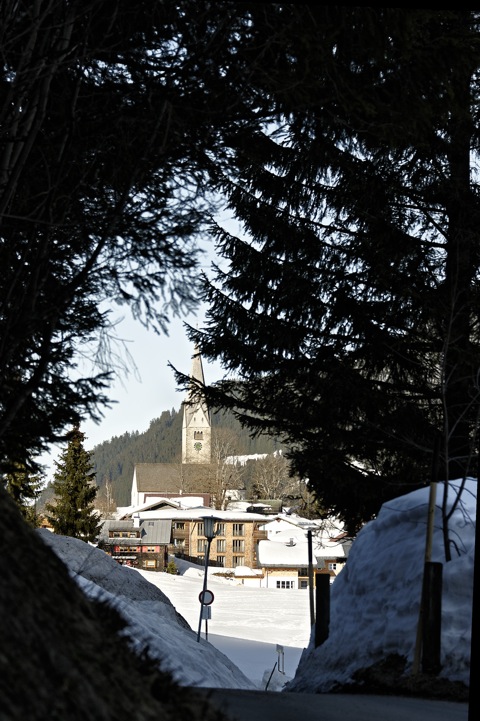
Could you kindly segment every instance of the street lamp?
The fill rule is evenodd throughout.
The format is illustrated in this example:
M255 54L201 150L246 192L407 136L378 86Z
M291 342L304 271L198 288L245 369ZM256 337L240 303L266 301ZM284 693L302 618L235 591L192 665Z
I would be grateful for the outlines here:
M207 581L208 565L210 552L210 548L212 541L215 536L215 524L219 519L213 516L204 516L199 520L202 520L204 525L204 535L207 540L207 545L205 555L205 568L203 590L200 596L200 604L201 602L200 614L197 637L197 642L201 641L200 640L201 626L205 603L207 587Z

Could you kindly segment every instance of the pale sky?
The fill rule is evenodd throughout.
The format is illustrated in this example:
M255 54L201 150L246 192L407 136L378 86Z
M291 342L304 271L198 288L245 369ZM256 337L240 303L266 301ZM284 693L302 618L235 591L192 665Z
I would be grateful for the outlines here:
M85 448L90 451L97 445L116 436L120 436L127 432L143 432L147 430L152 420L159 417L162 412L175 408L178 412L186 393L177 390L173 371L168 367L169 362L181 372L190 373L192 364L193 346L188 340L183 325L185 320L193 326L202 324L204 319L200 314L196 316L192 315L183 319L174 318L169 326L170 330L169 336L161 335L146 330L140 322L133 320L127 310L123 321L117 328L117 335L125 341L136 368L127 374L118 374L108 393L109 397L116 402L109 408L103 408L104 417L98 425L91 420L85 421L80 427L85 436ZM50 453L41 456L41 462L46 468L46 482L53 480L54 461L57 461L65 445L58 446L52 445ZM221 378L223 373L219 363L210 364L202 358L205 381L210 384ZM86 373L92 372L90 367Z
M184 323L201 328L205 320L206 306L201 304L195 313L182 318L170 317L169 336L158 335L152 331L147 331L140 322L133 320L128 308L116 310L111 320L124 317L118 328L118 335L125 341L137 369L137 374L132 371L127 378L119 377L112 386L110 397L118 401L111 409L104 409L104 420L98 425L90 421L81 427L86 436L86 448L91 449L96 445L126 432L147 430L151 420L159 417L164 410L179 409L185 394L176 390L176 384L172 370L168 366L169 362L180 371L190 373L193 348L185 333ZM198 269L210 275L212 262L226 269L226 261L216 254L212 239L207 236L197 244L204 252ZM218 213L217 220L225 229L241 238L246 238L239 225L226 211ZM209 363L202 358L206 383L211 383L222 378L223 372L220 363Z
M196 312L182 318L170 316L169 335L159 334L145 328L139 321L132 318L129 307L112 308L111 322L119 322L115 329L115 335L124 343L132 362L128 361L120 342L113 346L114 353L118 353L129 371L118 371L107 394L114 402L110 408L103 408L103 418L99 424L87 419L80 428L85 435L85 448L91 451L96 445L127 432L143 432L147 430L152 420L159 417L164 410L180 409L185 393L177 390L173 371L168 367L169 362L181 372L191 373L193 346L188 339L184 327L185 322L192 326L201 328L205 320L206 307L200 304ZM223 372L219 362L209 363L202 358L205 381L211 383L222 378ZM65 446L51 446L51 452L41 457L41 462L47 466L47 482L54 471L53 464ZM208 273L213 259L218 263L219 259L213 253L211 241L206 240L203 247L206 252L200 264L201 270ZM87 352L87 360L80 370L87 375L100 372L99 368L93 369Z
M168 366L168 362L181 372L190 373L193 348L186 335L184 323L201 328L205 321L206 307L200 303L195 313L181 318L170 316L169 335L160 335L145 329L141 323L133 319L128 307L113 308L111 322L121 321L116 327L115 334L124 341L135 367L130 363L130 373L118 373L107 394L114 402L110 408L103 408L103 418L99 424L87 419L80 428L85 435L85 448L92 451L96 445L127 432L143 432L147 430L152 420L159 417L162 412L174 408L178 411L185 396L183 391L177 391L173 372ZM207 235L197 243L204 252L198 269L210 275L212 262L226 269L226 261L216 254L212 238ZM239 237L246 238L240 227L227 211L218 213L217 220L225 229ZM46 481L51 480L54 465L65 445L57 447L52 445L50 453L41 457L41 461L46 467ZM206 384L223 378L224 373L219 362L209 363L202 358ZM81 372L87 375L100 372L98 368L93 369L86 351L87 361ZM122 350L121 357L126 359Z
M177 391L173 371L168 367L168 362L182 372L189 373L191 369L193 346L187 338L183 324L184 320L194 326L203 322L203 317L192 315L185 319L172 319L169 336L159 335L146 329L138 322L127 316L118 327L118 334L126 343L137 370L129 373L127 377L118 376L110 391L110 397L117 401L111 408L104 410L104 418L98 426L91 420L83 424L82 429L86 436L85 446L90 449L102 442L131 431L143 432L148 429L151 420L160 416L163 411L174 408L178 411L185 396L184 392ZM221 377L221 369L219 364L212 365L203 360L205 379L207 383L213 382Z

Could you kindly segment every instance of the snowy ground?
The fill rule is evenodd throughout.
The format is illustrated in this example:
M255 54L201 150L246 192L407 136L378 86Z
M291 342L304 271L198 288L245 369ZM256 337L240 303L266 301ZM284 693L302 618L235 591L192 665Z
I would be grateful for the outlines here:
M183 685L214 688L263 689L275 669L268 689L310 693L326 693L337 685L350 684L357 672L395 654L407 660L407 673L413 661L418 623L427 532L429 487L385 503L376 519L364 527L354 542L346 565L331 587L329 638L316 649L310 642L309 591L247 587L214 575L214 569L209 570L207 587L214 593L207 643L203 621L200 641L197 641L200 607L199 599L204 577L203 569L178 561L180 575L139 571L120 566L105 553L79 540L55 536L47 531L38 532L64 561L89 596L110 600L128 620L127 633L139 650L145 649ZM453 558L445 563L441 519L444 484L438 484L432 542L431 561L443 563L441 680L469 685L475 524L477 481L468 479L459 497L460 482L452 482L448 488L447 509L455 502L455 511L449 523Z
M232 660L257 687L264 688L271 672L276 669L269 686L276 682L293 678L302 652L309 642L310 627L309 595L307 590L282 590L248 587L214 576L215 569L210 569L207 586L214 593L214 600L211 606L211 620L202 622L201 637L205 639L206 623L209 642ZM182 575L177 576L161 573L137 571L167 595L177 610L188 622L194 631L198 633L200 610L199 595L203 585L203 571L177 558L176 563ZM276 672L278 667L284 670L284 678Z

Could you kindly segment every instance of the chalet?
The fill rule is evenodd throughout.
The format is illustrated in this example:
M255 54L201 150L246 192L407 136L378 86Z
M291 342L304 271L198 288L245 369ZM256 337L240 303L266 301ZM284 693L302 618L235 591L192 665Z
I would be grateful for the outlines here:
M329 574L331 583L344 567L351 542L343 532L341 524L333 519L310 521L293 517L279 518L267 526L268 540L258 542L258 567L262 570L264 578L263 586L280 589L306 589L309 585L309 568L311 556L313 575Z
M137 517L126 520L108 520L103 523L97 545L105 551L121 564L141 568L146 570L163 571L168 563L168 550L170 542L172 524L170 520L141 520Z
M138 518L143 523L150 520L167 520L171 522L171 536L168 552L182 558L200 564L204 564L207 541L204 532L203 517L214 515L216 521L215 530L216 534L210 548L209 563L213 566L231 568L247 566L254 569L258 567L257 550L259 541L267 539L267 533L264 528L265 523L272 519L260 514L240 512L219 511L204 507L178 510L165 508L161 510L137 511Z
M169 499L195 495L202 505L210 506L212 502L211 494L205 492L205 488L208 488L211 471L210 464L157 463L156 463L137 463L134 468L131 495L131 506L141 506L159 498Z

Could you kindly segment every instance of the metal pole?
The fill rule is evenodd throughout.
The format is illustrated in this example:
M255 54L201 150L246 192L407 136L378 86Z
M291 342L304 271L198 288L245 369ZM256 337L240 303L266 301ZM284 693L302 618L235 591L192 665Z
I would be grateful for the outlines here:
M308 560L309 590L310 612L310 617L311 629L315 623L314 600L314 586L313 563L312 536L312 531L307 529L308 555Z
M197 638L197 642L201 641L200 640L201 628L203 613L204 605L203 600L205 597L205 592L207 588L207 583L208 563L209 559L210 547L212 539L208 537L207 542L205 561L205 568L204 577L203 590L202 601L200 607L200 615L198 629Z

